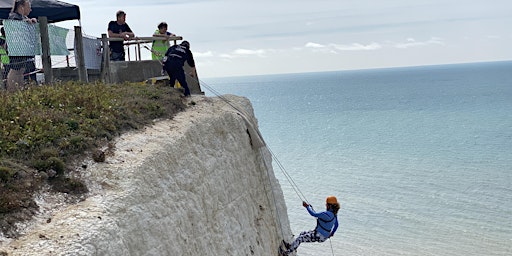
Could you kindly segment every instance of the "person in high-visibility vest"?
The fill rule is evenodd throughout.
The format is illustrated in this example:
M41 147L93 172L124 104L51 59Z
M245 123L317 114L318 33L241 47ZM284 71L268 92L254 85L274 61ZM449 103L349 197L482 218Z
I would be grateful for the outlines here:
M154 40L152 44L152 59L155 60L159 60L161 61L165 55L166 52L170 46L170 44L168 38L171 36L176 36L176 35L167 31L168 29L168 24L165 22L161 22L157 27L158 29L154 32L153 36L156 37L162 37L162 40Z
M1 35L0 36L0 59L2 66L2 80L6 80L7 79L7 75L9 71L9 66L10 60L8 55L7 46L5 35L5 30L3 26L2 28L0 28Z

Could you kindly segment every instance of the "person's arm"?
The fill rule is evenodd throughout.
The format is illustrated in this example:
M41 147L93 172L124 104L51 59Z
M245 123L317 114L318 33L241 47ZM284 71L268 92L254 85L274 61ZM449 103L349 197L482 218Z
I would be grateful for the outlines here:
M164 55L162 59L162 64L164 67L166 63L167 63L169 56L170 53L173 47L174 47L176 46L172 46L168 48Z
M311 205L304 201L303 202L303 207L305 207L311 216L317 217L317 218L323 213L316 213L313 209Z
M191 51L189 50L187 50L187 61L190 66L190 67L195 68L195 63L193 55Z
M114 26L113 21L109 22L107 30L108 34L108 36L109 38L120 37L120 35L116 33L113 32Z
M191 68L190 76L195 77L196 72L195 67L195 63L192 52L189 50L187 50L188 54L187 54L188 56L187 61L189 65Z
M160 34L159 30L156 30L153 35L155 37L164 37L168 38L170 35L169 31L168 33L167 31L166 34Z
M125 23L127 31L123 33L126 35L130 38L135 37L135 35L131 29L128 24Z
M30 18L27 16L22 15L17 12L13 12L9 14L8 19L17 20L21 20L32 24L37 23L37 19L35 18Z
M130 32L115 33L110 30L108 30L108 34L109 38L121 38L126 39L134 37L134 34Z
M24 19L24 21L29 22L27 23L33 24L38 22L36 18L30 18L26 17L28 18Z
M338 228L338 221L337 216L335 220L334 226L330 234L330 237L332 237L336 232Z
M324 212L320 212L318 213L314 211L311 205L308 205L306 208L311 216L318 218L323 214L325 214Z
M112 21L109 23L108 30L108 36L111 38L120 38L127 39L135 36L134 35L134 34L131 30L127 24L127 32L117 33L113 32L113 31L115 24L112 23L117 21Z

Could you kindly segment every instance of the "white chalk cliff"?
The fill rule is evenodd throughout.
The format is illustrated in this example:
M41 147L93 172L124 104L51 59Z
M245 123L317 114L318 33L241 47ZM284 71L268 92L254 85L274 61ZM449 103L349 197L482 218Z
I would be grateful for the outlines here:
M91 192L86 200L51 211L30 225L21 237L15 240L0 241L0 250L12 255L275 255L283 235L290 238L291 234L282 191L274 175L271 163L271 155L265 147L258 148L254 131L257 127L250 102L243 97L223 96L248 115L243 117L232 107L220 99L194 95L191 100L197 103L171 120L160 121L142 131L127 133L116 140L114 153L103 163L90 164L83 176Z

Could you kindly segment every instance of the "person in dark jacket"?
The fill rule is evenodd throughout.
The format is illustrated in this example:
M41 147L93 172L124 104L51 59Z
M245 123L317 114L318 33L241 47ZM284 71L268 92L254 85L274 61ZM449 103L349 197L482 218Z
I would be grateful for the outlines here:
M185 96L190 96L190 90L186 81L185 72L183 68L185 61L189 64L192 69L190 76L194 77L195 73L195 63L192 52L190 50L190 45L188 41L184 41L180 44L171 46L166 52L163 61L163 66L165 70L169 76L171 87L177 79L185 91Z
M110 21L108 25L108 34L109 38L122 38L125 40L129 40L135 36L131 29L126 22L126 13L120 10L116 14L116 21ZM115 61L125 61L125 57L124 44L122 41L112 41L109 43L110 51L110 60Z

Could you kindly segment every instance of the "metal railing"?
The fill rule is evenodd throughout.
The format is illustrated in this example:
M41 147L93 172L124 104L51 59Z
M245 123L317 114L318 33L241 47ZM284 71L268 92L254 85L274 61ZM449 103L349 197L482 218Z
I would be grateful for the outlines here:
M112 79L111 80L110 73L110 50L108 42L117 41L124 41L124 46L128 46L135 45L135 61L141 61L141 45L151 43L155 40L162 40L166 38L162 37L136 37L125 40L122 38L108 38L106 34L102 34L101 40L102 44L102 56L101 79L105 82L110 83ZM178 40L183 40L182 36L173 36L166 39L169 41L173 41L176 45ZM131 61L131 55L128 49L128 61Z
M163 40L172 41L176 45L178 40L183 40L183 37L179 36L171 36L166 38L164 37L138 37L130 38L129 40L125 40L121 38L108 38L106 34L102 34L102 37L97 39L102 39L103 51L107 50L110 51L108 47L108 42L117 41L124 41L124 46L128 46L127 57L128 55L128 61L131 61L131 57L130 46L134 45L136 51L134 56L136 61L142 60L141 55L141 45L151 43L156 40Z

